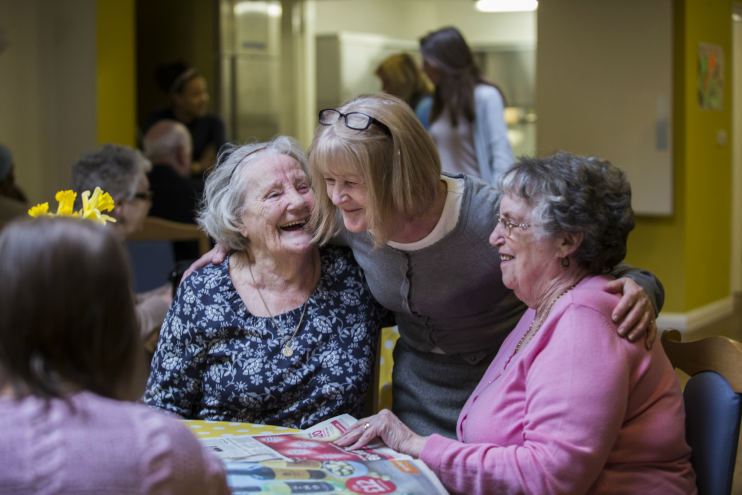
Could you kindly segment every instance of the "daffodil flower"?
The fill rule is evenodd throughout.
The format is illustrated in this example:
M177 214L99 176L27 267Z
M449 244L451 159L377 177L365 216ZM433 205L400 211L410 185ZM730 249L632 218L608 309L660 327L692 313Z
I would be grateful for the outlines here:
M103 192L100 187L96 187L91 198L89 190L82 193L83 207L80 213L82 218L97 222L104 225L107 221L116 222L114 218L101 213L101 211L111 211L114 207L114 202L110 194Z
M59 216L76 216L76 213L74 211L74 203L77 195L78 194L71 190L66 191L61 191L57 192L55 198L59 203L58 209L56 215Z
M41 215L47 215L49 206L48 202L44 202L46 203L38 204L35 206L28 210L29 215L33 217L37 217Z

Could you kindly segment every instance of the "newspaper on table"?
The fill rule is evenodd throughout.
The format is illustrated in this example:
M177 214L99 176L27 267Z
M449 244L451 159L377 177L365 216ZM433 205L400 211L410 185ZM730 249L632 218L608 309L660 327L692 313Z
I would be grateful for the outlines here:
M372 444L363 449L351 450L331 444L358 420L347 414L332 418L300 432L200 439L204 446L220 458L226 467L228 482L233 495L245 495L255 493L288 494L294 493L355 495L359 494L444 495L448 493L438 479L423 462L397 452L387 447L382 443Z

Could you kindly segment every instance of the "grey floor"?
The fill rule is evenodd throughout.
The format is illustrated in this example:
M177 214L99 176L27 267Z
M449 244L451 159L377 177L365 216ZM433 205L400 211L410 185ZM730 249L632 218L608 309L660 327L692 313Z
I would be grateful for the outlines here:
M735 310L733 315L701 329L694 331L688 340L696 340L715 335L721 335L742 342L742 295L735 297ZM732 495L742 495L742 449L738 447L738 452L735 471ZM686 383L689 377L685 373L675 370L682 385ZM739 444L742 447L742 437Z

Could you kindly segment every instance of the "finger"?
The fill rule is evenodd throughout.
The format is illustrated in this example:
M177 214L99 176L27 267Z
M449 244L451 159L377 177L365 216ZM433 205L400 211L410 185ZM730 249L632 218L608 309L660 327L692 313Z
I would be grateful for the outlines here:
M349 429L339 438L333 442L335 444L341 447L344 447L349 445L356 441L362 434L363 430L356 429L354 430Z
M623 283L622 279L618 279L609 282L604 285L603 290L610 293L622 293L624 283Z
M227 254L227 253L226 249L221 248L221 246L217 246L213 251L213 253L211 257L211 262L214 264L221 264L224 260Z
M644 312L640 312L633 326L629 327L630 323L626 323L627 327L631 329L628 333L628 339L630 342L634 342L641 338L648 329L649 324L650 320L649 312L645 311ZM636 316L633 310L629 316L632 317ZM631 321L628 316L626 321Z
M363 432L356 442L348 448L351 450L356 450L364 447L369 444L372 440L378 436L377 428L372 425L369 429L363 430Z
M641 316L641 310L634 320L630 320L630 316L632 315L632 307L636 308L634 302L624 295L614 309L612 316L613 323L619 323L618 333L623 337L625 337L629 329L633 327L636 322Z
M656 339L657 333L658 328L655 321L650 319L648 330L645 339L645 343L647 350L651 349Z

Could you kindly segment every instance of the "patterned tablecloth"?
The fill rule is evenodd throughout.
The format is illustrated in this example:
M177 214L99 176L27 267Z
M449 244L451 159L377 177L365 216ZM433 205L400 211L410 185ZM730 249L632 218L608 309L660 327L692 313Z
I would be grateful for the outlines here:
M263 425L247 423L212 421L195 420L182 420L185 426L189 427L197 438L204 438L225 437L249 435L253 436L266 434L285 433L299 431L295 429L268 425Z

